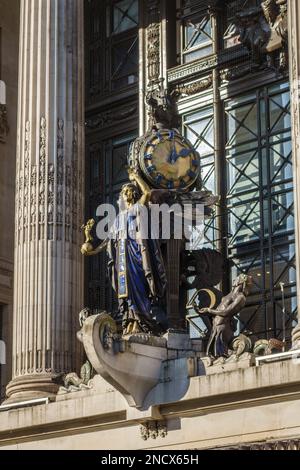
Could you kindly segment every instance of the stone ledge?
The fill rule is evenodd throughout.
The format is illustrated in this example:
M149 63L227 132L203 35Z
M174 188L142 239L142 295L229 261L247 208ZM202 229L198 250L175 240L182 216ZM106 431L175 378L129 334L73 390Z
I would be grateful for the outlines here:
M199 416L210 413L261 405L300 399L300 365L285 361L280 363L270 364L204 377L193 377L184 396L177 402L162 404L144 411L134 410L128 406L124 398L119 392L115 391L103 380L97 377L94 391L84 391L68 395L66 400L61 396L58 401L44 405L1 412L0 417L0 445L4 445L8 441L16 439L28 439L29 434L32 438L48 433L55 434L75 432L86 432L91 428L105 428L131 426L140 421L147 419L167 418L189 416Z

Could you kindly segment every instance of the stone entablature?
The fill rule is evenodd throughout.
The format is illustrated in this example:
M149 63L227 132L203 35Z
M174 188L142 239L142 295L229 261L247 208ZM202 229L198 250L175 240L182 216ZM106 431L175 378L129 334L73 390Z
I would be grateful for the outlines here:
M218 449L219 450L243 450L266 451L300 451L300 439L291 439L288 440L267 441L263 443L258 442L246 445L235 446Z
M189 386L176 401L171 402L168 396L168 402L146 409L138 410L128 406L122 395L97 375L93 380L93 389L58 396L55 402L39 406L34 406L2 412L0 416L0 447L5 448L39 448L42 444L43 448L104 449L178 449L237 448L269 445L269 441L294 442L300 440L300 376L299 372L300 364L295 360L237 370L223 374L191 378ZM143 425L152 430L151 422L159 431L155 439L142 439L140 426ZM161 402L165 391L167 396L179 386L173 381L164 384L161 393Z

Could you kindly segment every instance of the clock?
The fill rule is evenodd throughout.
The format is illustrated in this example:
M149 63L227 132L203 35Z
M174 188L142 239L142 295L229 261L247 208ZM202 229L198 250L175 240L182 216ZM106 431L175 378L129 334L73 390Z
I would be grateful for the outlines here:
M194 184L199 176L200 172L200 157L197 151L193 147L191 143L186 139L175 129L171 130L163 129L150 133L145 139L140 149L139 156L139 162L142 172L154 188L174 190L172 189L186 190Z

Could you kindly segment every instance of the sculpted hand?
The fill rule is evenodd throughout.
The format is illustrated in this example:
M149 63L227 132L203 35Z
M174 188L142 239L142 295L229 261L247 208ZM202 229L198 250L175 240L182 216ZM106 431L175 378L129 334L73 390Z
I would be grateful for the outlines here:
M202 314L206 314L210 313L210 309L208 308L204 308L200 309L199 313Z
M138 176L138 175L137 171L131 168L129 169L128 170L129 180L132 182L136 181L136 179Z

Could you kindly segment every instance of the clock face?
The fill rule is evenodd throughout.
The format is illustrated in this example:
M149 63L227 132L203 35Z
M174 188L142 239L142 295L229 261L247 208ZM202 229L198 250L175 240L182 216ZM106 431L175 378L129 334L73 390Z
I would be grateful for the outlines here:
M200 171L200 159L199 155L189 142L175 130L160 130L148 137L141 150L140 157L141 168L154 187L165 189L186 189L192 185L196 180Z

